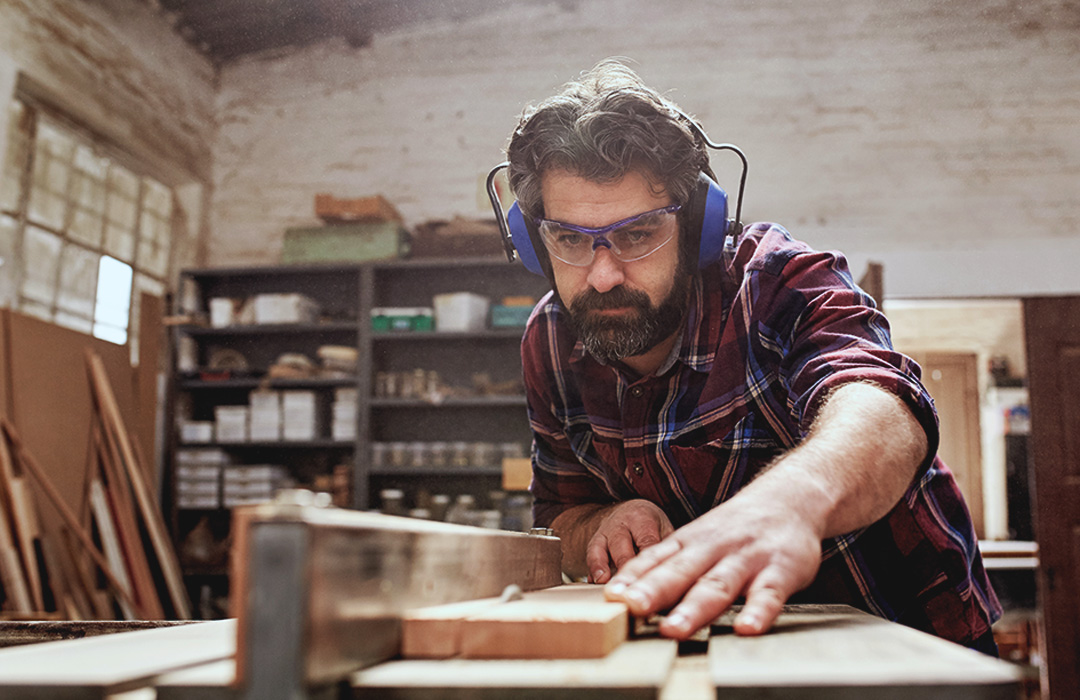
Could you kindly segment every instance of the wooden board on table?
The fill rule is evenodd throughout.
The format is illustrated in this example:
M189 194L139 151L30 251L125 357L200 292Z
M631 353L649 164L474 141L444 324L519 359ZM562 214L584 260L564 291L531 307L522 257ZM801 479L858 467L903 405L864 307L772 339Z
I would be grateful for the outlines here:
M711 677L718 697L817 700L851 700L874 697L895 700L952 700L1015 699L1019 687L1016 667L953 643L842 605L787 606L770 633L757 637L738 637L732 630L733 613L725 614L714 627L708 650Z
M637 639L625 642L603 659L508 659L486 660L460 659L391 661L354 673L350 680L356 699L377 697L389 700L484 700L509 697L535 700L572 698L576 700L594 698L629 700L658 698L669 675L677 653L677 642L664 639Z
M64 700L68 698L103 698L112 693L149 686L152 678L174 670L229 658L235 653L236 625L234 620L222 620L119 633L90 638L43 643L0 650L0 697L28 697Z
M475 659L552 659L599 658L608 654L626 639L628 630L628 614L625 604L604 601L602 585L572 584L525 593L521 600L503 601L496 597L417 609L404 613L402 620L402 656L409 658L448 658L457 656Z

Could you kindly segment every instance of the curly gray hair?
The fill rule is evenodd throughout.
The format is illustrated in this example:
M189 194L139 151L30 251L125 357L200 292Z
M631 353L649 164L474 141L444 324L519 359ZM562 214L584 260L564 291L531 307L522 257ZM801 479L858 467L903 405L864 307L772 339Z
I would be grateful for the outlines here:
M631 171L641 172L656 187L665 189L677 203L685 203L693 190L700 171L709 172L707 151L688 119L675 104L644 84L635 72L617 60L607 58L578 79L566 84L561 92L524 111L507 147L509 184L526 216L541 217L544 213L541 192L541 178L546 171L560 169L595 182L615 182Z

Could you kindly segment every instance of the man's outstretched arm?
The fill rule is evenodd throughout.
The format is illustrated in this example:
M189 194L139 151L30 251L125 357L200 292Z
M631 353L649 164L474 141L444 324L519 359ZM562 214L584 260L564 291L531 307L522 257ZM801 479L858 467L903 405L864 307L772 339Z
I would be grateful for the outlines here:
M634 615L649 615L674 605L660 631L667 636L684 639L726 610L739 595L746 595L746 603L734 626L739 634L759 634L769 629L789 597L811 583L819 568L821 540L863 528L882 518L899 501L928 452L926 432L900 398L867 383L847 383L834 390L821 409L806 439L733 497L624 564L606 586L608 597L626 602Z

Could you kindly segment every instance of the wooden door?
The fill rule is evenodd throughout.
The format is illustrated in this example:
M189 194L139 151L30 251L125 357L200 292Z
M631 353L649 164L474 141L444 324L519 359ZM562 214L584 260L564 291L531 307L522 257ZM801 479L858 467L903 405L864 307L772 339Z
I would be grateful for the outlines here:
M919 363L923 370L922 381L934 399L940 423L940 440L938 454L954 474L967 504L978 537L984 537L980 416L978 392L977 359L974 353L932 352L911 352L911 356Z
M1050 700L1075 700L1080 689L1080 297L1043 297L1025 299L1023 303L1032 419L1031 452L1035 478L1034 510L1036 537L1040 552L1039 589L1045 645L1044 690Z

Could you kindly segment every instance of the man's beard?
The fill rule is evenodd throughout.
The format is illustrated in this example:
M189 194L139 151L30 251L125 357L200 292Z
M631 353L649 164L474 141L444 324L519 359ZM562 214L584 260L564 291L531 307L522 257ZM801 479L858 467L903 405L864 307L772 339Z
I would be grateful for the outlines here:
M576 296L568 307L570 324L588 353L598 360L607 363L644 354L675 333L684 319L692 276L679 269L676 273L672 288L659 305L653 306L647 294L639 290L632 290L620 285L605 293L601 293L590 287ZM606 309L633 309L632 313L616 315L590 313Z

